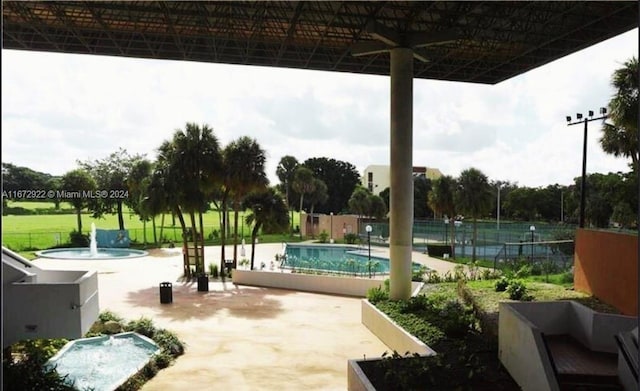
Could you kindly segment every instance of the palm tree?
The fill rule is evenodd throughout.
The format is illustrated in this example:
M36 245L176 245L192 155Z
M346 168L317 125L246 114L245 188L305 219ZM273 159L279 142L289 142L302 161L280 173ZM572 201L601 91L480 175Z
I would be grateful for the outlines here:
M602 128L603 134L600 140L601 145L604 151L615 156L623 156L632 159L632 168L637 168L640 157L638 143L637 139L638 131L637 123L639 114L638 109L639 104L638 59L634 57L624 63L623 67L616 70L613 75L612 80L612 85L615 90L614 94L609 103L609 118L613 121L613 125L605 123Z
M313 238L315 237L314 233L313 220L314 209L316 204L322 204L326 202L328 198L327 189L327 185L321 179L313 178L313 191L309 194L308 198L308 202L311 206L310 211L312 222L312 229L311 233Z
M289 227L289 219L287 207L281 196L273 189L273 188L269 188L265 191L251 193L244 198L243 205L243 209L250 209L251 211L245 218L246 223L249 225L253 224L251 246L252 246L250 266L252 271L254 267L255 241L257 235L261 228L267 232L277 232L285 230Z
M168 194L168 203L179 217L183 232L183 245L187 248L190 236L193 241L195 253L196 272L204 272L204 260L200 249L204 246L202 231L203 227L202 218L202 213L206 206L207 193L218 183L221 170L221 156L218 141L210 127L206 125L199 126L193 123L187 123L184 131L179 129L174 134L171 142L166 141L160 146L158 162L163 174L165 188ZM181 211L186 211L190 215L191 229L191 234L189 234ZM187 258L185 258L185 275L190 277L190 272ZM197 231L195 213L199 214L200 233Z
M458 208L464 213L470 215L473 219L473 230L472 261L476 261L477 225L477 218L489 212L493 198L487 176L477 169L470 168L465 170L460 174L456 194Z
M314 181L313 172L305 166L300 166L295 170L294 180L292 184L293 190L300 194L299 212L301 213L303 205L304 195L313 192L314 188ZM300 221L300 238L302 238L302 221Z
M369 190L359 185L353 192L348 202L349 208L358 215L357 225L358 224L357 230L358 234L360 231L359 227L361 217L367 215L370 210L370 203L369 195L371 194Z
M229 190L233 200L234 220L234 248L233 259L235 264L237 261L238 227L238 218L242 200L249 192L264 190L268 185L268 180L265 171L266 157L266 153L255 140L245 136L229 144L224 150L225 172L225 183Z
M291 201L290 197L292 192L292 187L295 175L295 171L299 164L298 160L295 157L287 155L282 157L276 169L276 174L280 181L285 193L285 200L289 209L290 209L291 217L290 221L291 223L290 232L292 236L293 233L293 209L291 206Z
M82 233L82 219L81 217L82 209L88 206L91 199L83 196L78 196L83 192L96 190L96 182L86 170L82 169L78 169L67 172L62 178L62 183L63 189L68 189L70 196L66 199L75 209L77 217L77 222L78 234Z
M432 183L434 184L431 191L429 194L429 204L431 208L443 214L447 215L450 220L451 257L455 259L455 248L454 225L453 219L455 214L455 208L454 195L456 187L456 183L454 178L450 176L443 176Z

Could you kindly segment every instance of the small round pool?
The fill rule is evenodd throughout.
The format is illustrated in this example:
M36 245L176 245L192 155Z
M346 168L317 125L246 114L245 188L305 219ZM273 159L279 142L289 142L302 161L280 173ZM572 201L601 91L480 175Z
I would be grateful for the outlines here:
M107 259L136 258L148 255L148 252L134 249L116 248L98 248L96 253L93 255L89 248L61 248L59 249L53 249L36 252L39 257L47 258L62 259L98 260Z

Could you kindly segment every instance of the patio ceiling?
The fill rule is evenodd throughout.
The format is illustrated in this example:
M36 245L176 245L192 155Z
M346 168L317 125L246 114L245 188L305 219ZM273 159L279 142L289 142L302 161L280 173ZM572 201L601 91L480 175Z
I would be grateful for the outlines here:
M370 74L389 75L390 62L388 53L380 53L357 57L351 54L354 47L376 43L376 34L370 27L375 25L393 32L400 38L421 35L423 46L415 49L416 56L427 61L414 61L414 78L486 83L497 83L632 29L638 26L638 2L594 1L551 2L547 1L519 2L409 2L259 1L255 2L205 1L34 1L3 1L3 48L40 51L282 67ZM454 39L441 39L445 35Z

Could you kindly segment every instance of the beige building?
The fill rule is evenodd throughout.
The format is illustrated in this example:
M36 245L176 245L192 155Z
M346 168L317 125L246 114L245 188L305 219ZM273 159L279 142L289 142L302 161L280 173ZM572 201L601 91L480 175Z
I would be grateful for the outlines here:
M301 221L306 222L300 226L302 235L306 237L316 237L324 231L329 235L329 239L340 240L344 240L345 235L353 233L357 234L358 226L358 216L354 215L330 215L314 213L312 216L304 212L301 212L300 217Z
M369 189L372 193L377 195L390 186L390 166L386 165L369 165L364 171L361 181L363 186ZM437 168L432 168L421 166L413 166L413 175L416 176L424 175L431 180L439 179L442 175L441 171Z

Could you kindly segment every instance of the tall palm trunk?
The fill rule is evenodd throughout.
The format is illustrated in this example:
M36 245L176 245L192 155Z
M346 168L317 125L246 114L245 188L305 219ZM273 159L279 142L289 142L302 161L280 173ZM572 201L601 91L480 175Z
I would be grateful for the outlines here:
M181 211L179 205L176 204L173 209L174 217L177 215L181 226L182 234L183 251L186 251L188 247L188 239L186 235L187 230L185 221ZM183 271L185 276L188 277L190 276L190 271L188 263L188 258L187 254L184 254L183 261Z
M222 225L220 231L221 247L221 251L220 270L224 273L225 261L225 255L226 237L227 215L227 204L228 192L225 192L222 197L221 203L222 217Z
M163 231L164 227L165 213L162 213L161 217L160 234L160 239L162 245L163 239Z
M81 208L76 208L77 220L78 233L81 233L82 231L82 227Z
M192 232L192 238L194 247L195 255L196 273L199 273L203 271L203 264L201 265L200 253L199 248L199 234L197 231L197 227L195 218L195 214L192 210L191 212L189 212L191 222Z
M304 194L303 192L301 195L300 201L300 205L299 210L300 216L302 216L302 210ZM300 217L300 239L302 239L302 220ZM306 224L306 218L305 220L305 226ZM306 229L305 230L306 232Z
M252 237L251 246L251 253L250 270L254 270L254 266L255 246L256 239L260 226L261 225L256 222L256 224L254 224L254 229L253 227L252 232L251 239Z
M158 243L157 238L156 225L155 220L155 216L153 216L151 222L152 220L152 229L154 241L154 245L157 245Z
M122 205L122 201L119 201L116 203L117 207L117 211L119 228L120 230L124 230L124 223Z
M311 218L311 229L312 239L315 239L315 234L314 217L313 219L314 213L314 206L316 205L312 205L311 208L310 214Z
M237 257L238 235L238 223L239 215L238 206L239 202L237 201L235 202L234 213L234 228L233 249L233 258L234 266L237 262Z

